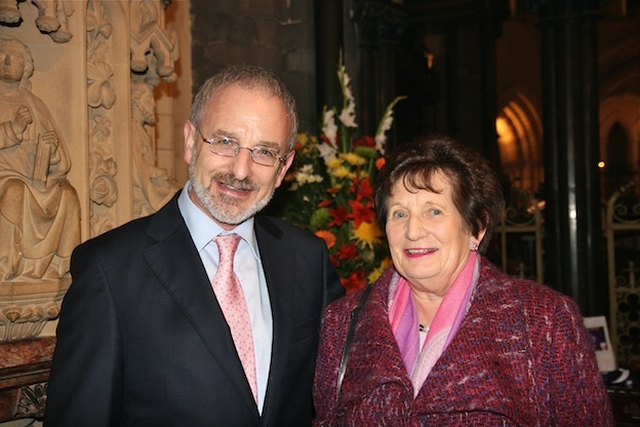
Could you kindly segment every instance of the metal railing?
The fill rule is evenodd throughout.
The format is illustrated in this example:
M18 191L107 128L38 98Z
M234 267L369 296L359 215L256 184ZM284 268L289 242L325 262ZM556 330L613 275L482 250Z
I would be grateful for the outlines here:
M610 306L608 319L611 340L616 353L618 364L626 366L640 366L640 284L637 280L640 276L640 192L632 180L613 194L606 204L604 212L603 231L606 241L607 268ZM545 203L530 192L518 189L513 189L499 225L494 232L488 255L504 271L510 274L544 283L544 264L543 249L544 227L543 212Z

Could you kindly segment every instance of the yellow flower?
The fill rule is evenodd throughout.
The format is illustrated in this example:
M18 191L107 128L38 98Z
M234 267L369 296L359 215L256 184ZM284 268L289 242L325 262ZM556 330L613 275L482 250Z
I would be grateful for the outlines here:
M380 276L384 270L383 266L379 266L379 267L372 270L370 274L367 276L367 280L369 284L373 284Z
M304 146L308 144L310 140L310 137L308 133L298 133L297 136L296 141L302 146Z
M371 271L367 278L368 283L371 284L375 283L375 282L387 268L393 264L391 258L387 257L385 257L381 262L379 266Z
M331 175L339 179L348 178L352 178L353 174L348 167L342 166L335 169L331 170Z
M360 179L370 178L369 172L366 170L363 169L359 171L359 175L358 173Z
M348 163L353 166L361 166L365 164L367 160L354 153L350 152L348 153L344 153L339 156L342 158Z
M384 235L383 234L376 222L372 223L368 222L362 222L359 227L352 232L352 238L356 239L358 243L367 246L373 250L374 245L382 243L380 238Z
M339 158L335 157L331 157L333 158L329 158L326 162L326 166L328 170L331 170L339 168L343 164L343 160Z

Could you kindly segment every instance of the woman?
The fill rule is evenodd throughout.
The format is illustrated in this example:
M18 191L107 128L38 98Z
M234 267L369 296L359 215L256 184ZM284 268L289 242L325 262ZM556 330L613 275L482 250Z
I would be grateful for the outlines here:
M570 298L537 283L507 276L479 254L487 247L492 231L500 218L503 206L502 189L488 162L474 151L449 137L432 136L401 146L390 155L376 183L375 198L378 221L386 233L394 265L386 271L374 285L360 312L343 375L338 374L351 317L362 293L352 294L331 304L324 315L314 390L316 410L315 426L612 426L613 418L604 383L600 377L591 343L577 306ZM339 389L337 377L344 377Z

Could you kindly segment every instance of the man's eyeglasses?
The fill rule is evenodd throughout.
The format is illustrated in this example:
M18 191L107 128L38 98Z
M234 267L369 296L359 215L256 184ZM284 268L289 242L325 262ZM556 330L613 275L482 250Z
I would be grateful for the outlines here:
M218 155L228 157L234 157L239 153L240 149L245 149L249 151L251 159L254 163L265 166L275 167L280 162L285 162L285 158L281 158L277 150L270 148L258 146L251 148L241 146L238 142L228 137L223 136L206 139L199 130L198 130L204 142L208 144L211 152Z

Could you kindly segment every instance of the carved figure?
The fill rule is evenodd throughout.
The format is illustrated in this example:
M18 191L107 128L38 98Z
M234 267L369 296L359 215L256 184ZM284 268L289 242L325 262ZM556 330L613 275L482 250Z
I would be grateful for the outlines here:
M135 82L132 86L132 150L134 165L134 175L133 180L135 203L135 208L137 216L147 215L155 212L167 202L176 192L179 188L178 182L169 177L165 169L157 167L154 139L149 132L147 125L153 126L156 122L155 111L156 104L154 99L152 87L148 84Z
M59 43L64 43L69 41L73 36L68 27L68 17L72 15L74 7L71 1L67 0L30 0L38 8L38 16L35 21L36 25L41 32L50 35L53 40ZM19 24L22 18L22 16L18 8L18 4L20 0L0 0L0 23L11 24Z
M77 193L66 178L71 165L70 158L61 133L44 102L30 91L30 78L34 70L33 58L27 46L18 39L0 34L0 242L0 281L31 279L59 279L68 273L71 252L80 241L80 209Z

